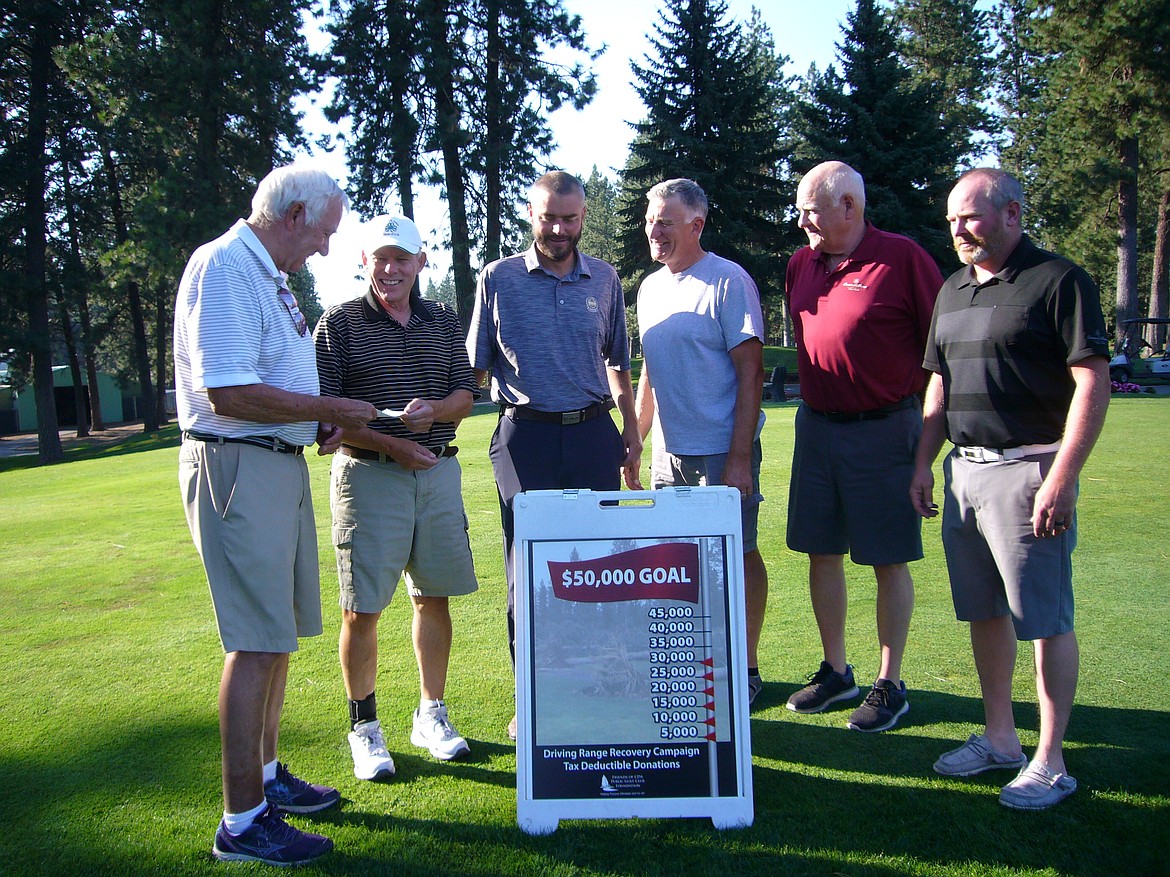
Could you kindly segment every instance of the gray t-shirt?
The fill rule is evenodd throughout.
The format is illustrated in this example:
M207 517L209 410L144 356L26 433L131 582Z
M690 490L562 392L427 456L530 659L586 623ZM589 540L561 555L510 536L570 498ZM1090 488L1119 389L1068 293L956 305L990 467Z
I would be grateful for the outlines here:
M753 280L739 265L709 252L687 270L674 275L665 266L645 279L639 289L637 310L644 359L650 373L655 402L654 443L663 442L667 451L676 455L725 454L730 448L737 387L736 375L729 351L750 338L764 339L764 327L758 290Z
M486 266L480 274L467 341L467 351L472 368L490 372L492 400L503 405L529 405L538 410L554 412L577 410L610 397L606 367L621 371L629 370L629 348L622 286L613 268L603 261L579 254L575 268L562 279L540 267L533 246L524 253L501 259Z

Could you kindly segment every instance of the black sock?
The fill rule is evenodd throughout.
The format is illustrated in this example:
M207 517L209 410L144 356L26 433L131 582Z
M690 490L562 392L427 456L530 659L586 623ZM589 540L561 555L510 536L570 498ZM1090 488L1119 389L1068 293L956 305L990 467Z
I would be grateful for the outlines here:
M759 670L758 666L756 667L748 667L748 676L759 676Z
M351 723L351 728L362 722L372 721L377 718L376 698L375 693L371 692L369 696L362 700L348 700L349 708L349 715Z

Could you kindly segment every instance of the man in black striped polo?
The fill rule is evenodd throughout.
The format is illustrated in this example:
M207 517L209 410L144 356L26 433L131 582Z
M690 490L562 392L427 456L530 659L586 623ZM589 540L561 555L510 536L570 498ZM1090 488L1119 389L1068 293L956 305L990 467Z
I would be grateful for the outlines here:
M373 221L362 259L370 283L366 295L331 308L316 326L315 339L322 394L347 396L372 402L382 416L362 429L345 431L331 471L331 508L343 614L339 653L349 705L350 741L356 777L367 780L390 777L396 768L386 746L376 707L377 623L404 572L413 608L413 641L420 680L420 703L413 716L412 743L444 761L466 754L470 747L449 722L444 696L452 637L449 598L477 590L461 493L461 474L453 442L458 422L470 413L477 390L464 347L460 322L451 308L419 297L414 282L427 261L418 229L406 216L383 216Z
M947 217L956 251L966 266L949 277L939 293L923 364L931 373L910 496L918 513L934 517L932 464L946 437L956 445L945 461L942 535L956 616L968 623L984 707L985 731L939 757L933 769L944 776L969 776L990 770L1021 769L1000 791L999 802L1014 809L1042 810L1075 792L1077 781L1068 775L1062 747L1079 673L1079 648L1074 628L1071 556L1077 541L1076 506L1079 474L1103 425L1110 393L1107 335L1096 284L1081 267L1035 246L1022 230L1023 191L1015 177L995 167L966 171L949 195ZM1013 678L1018 641L1033 641L1040 720L1036 750L1030 760L1023 754L1013 715Z

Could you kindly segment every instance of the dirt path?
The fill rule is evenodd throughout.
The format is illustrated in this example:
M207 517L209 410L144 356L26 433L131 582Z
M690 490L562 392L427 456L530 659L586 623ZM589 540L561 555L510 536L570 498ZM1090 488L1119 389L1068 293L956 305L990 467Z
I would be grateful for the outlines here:
M105 430L92 432L87 438L77 439L75 429L62 430L59 434L63 447L67 449L81 446L88 447L112 444L142 433L141 421L117 424ZM35 432L0 436L0 457L8 457L38 453L38 437Z

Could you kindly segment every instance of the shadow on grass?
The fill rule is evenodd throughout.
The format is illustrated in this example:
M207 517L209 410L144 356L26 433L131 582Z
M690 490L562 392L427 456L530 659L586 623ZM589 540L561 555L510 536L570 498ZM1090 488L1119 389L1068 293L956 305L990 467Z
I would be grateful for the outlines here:
M832 770L864 772L875 770L888 775L906 777L921 776L936 777L931 766L941 753L963 743L969 734L983 731L982 701L976 698L926 690L910 690L911 708L892 733L862 734L845 729L850 710L859 700L817 715L815 723L784 708L784 698L799 685L768 687L767 713L752 715L753 755ZM1066 738L1068 768L1083 787L1139 795L1165 796L1170 789L1170 736L1166 733L1170 712L1115 708L1075 704ZM1035 702L1015 701L1014 714L1028 753L1038 731L1038 714ZM944 725L953 737L914 732ZM1011 773L991 772L989 782L999 785L1011 778Z
M165 426L158 431L149 433L139 433L115 442L94 440L91 444L84 439L77 444L64 450L63 459L57 466L64 465L74 462L115 457L170 447L177 449L180 444L179 429L177 424L173 423ZM42 466L36 453L0 458L0 472L37 468Z
M769 713L752 721L754 753L763 761L753 768L756 818L751 828L718 832L708 820L566 821L549 837L528 837L514 824L513 773L497 766L513 752L510 745L476 740L471 759L447 765L405 752L386 807L350 800L314 819L294 816L292 823L336 837L338 848L311 871L315 873L420 875L569 874L644 875L892 875L954 869L974 875L1022 869L1079 876L1165 874L1167 764L1166 713L1084 706L1074 715L1070 757L1082 789L1058 808L1041 814L1017 813L997 805L996 792L1005 775L946 780L930 772L941 739L914 733L933 724L975 721L980 713L977 699L915 691L913 719L893 733L866 736L845 730L840 711L832 727ZM6 790L0 817L8 828L0 842L0 858L9 874L223 873L208 852L218 807L218 740L210 721L144 716L142 722L102 736L75 728L46 727L46 734L61 733L60 744L0 759ZM462 810L458 796L483 796L487 815L470 822L417 818L410 811L410 785L437 775L451 779L451 812Z

